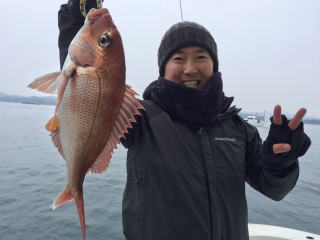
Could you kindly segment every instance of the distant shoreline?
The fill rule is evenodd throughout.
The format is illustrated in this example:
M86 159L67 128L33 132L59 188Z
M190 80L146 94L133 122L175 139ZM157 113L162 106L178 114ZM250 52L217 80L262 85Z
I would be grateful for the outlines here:
M306 125L307 124L320 125L320 119L316 118L307 118L303 119L303 121ZM249 116L254 114L250 113L240 112L239 114L243 119L248 117ZM257 113L256 116L257 119L263 121L264 121L264 117L263 113ZM288 119L290 119L293 117L290 115L286 115Z
M15 103L27 104L38 105L56 105L56 103L49 101L50 102L42 101L32 101L34 100L28 101L29 100L25 101L15 101L1 100L0 98L0 102Z
M0 102L6 102L19 103L26 104L45 105L55 105L56 103L56 97L50 96L46 97L32 96L26 96L12 95L8 95L4 93L0 92Z
M26 96L12 95L8 95L2 92L0 92L0 102L4 102L19 103L23 104L44 105L56 105L56 97L51 96L45 97L32 96L28 97ZM320 125L320 119L316 118L308 118L303 120L304 124L309 124ZM241 113L239 114L242 118L246 118L248 115L252 115L252 113L239 112ZM256 115L257 119L262 120L264 119L263 113L257 113Z

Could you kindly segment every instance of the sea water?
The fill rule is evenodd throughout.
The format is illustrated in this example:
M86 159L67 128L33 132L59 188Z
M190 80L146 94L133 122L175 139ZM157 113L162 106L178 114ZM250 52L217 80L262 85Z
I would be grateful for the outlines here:
M48 133L43 127L52 116L55 106L9 103L0 103L0 220L0 240L54 240L59 239L68 240L82 238L80 225L76 208L74 203L69 203L62 206L53 211L49 208L53 200L62 189L67 181L65 163L53 145ZM279 202L271 200L247 186L247 195L249 215L249 222L282 226L310 232L320 234L320 143L320 125L305 125L305 130L311 138L313 143L307 154L300 159L300 176L296 186L285 199ZM84 185L85 208L88 239L101 240L124 240L122 232L121 207L122 196L126 179L126 150L120 146L115 152L108 170L103 174L87 174ZM259 128L260 135L264 138L268 132L268 128Z

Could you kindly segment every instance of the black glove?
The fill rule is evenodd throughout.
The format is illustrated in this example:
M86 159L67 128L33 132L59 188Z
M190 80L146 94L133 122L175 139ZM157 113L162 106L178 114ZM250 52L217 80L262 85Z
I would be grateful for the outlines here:
M68 0L68 9L69 13L70 13L74 16L78 18L84 18L80 10L80 0ZM86 3L85 9L87 13L88 13L91 8L97 8L97 0L87 0Z
M269 132L268 136L263 145L263 153L268 156L275 159L274 160L282 158L295 159L304 155L310 146L311 142L310 138L304 133L303 122L301 122L297 129L291 130L288 125L289 121L287 119L285 115L281 115L282 123L281 125L277 125L273 123L273 118L270 119L272 123ZM291 145L291 150L285 153L275 154L273 152L273 145L278 143L286 143ZM287 160L287 163L284 165L291 165L290 161ZM274 164L277 164L278 161L274 161Z

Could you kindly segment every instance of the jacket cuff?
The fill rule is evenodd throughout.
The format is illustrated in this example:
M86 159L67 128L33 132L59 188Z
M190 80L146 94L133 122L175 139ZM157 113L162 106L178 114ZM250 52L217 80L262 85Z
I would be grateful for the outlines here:
M273 153L273 146L274 142L267 139L263 144L262 151L265 158L264 162L264 166L268 168L269 169L275 169L282 170L288 168L289 168L298 162L298 157L292 156L291 151L290 151L286 153L279 153L277 154Z

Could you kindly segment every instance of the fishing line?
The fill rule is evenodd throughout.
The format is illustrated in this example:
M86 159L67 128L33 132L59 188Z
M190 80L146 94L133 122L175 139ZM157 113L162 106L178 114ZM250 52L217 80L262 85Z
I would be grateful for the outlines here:
M183 21L183 16L182 5L181 0L179 0L180 6L180 10L182 23L184 20Z

